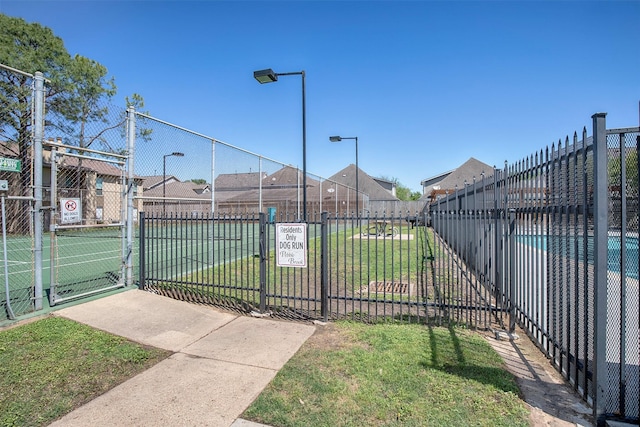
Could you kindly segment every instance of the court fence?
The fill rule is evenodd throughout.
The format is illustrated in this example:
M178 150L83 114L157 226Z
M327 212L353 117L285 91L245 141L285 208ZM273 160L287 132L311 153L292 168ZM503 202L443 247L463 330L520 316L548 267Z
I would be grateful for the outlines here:
M59 90L39 72L34 75L0 64L1 93L5 104L0 113L0 188L2 227L2 268L0 274L4 286L0 298L8 320L39 313L56 304L133 284L133 221L134 195L136 180L133 175L133 148L130 144L135 143L133 112L110 104L106 99L88 101L74 94ZM61 104L69 108L60 111Z
M589 138L585 127L579 140L578 134L519 162L488 173L472 183L450 192L430 206L434 230L466 267L472 282L490 290L506 309L498 312L512 331L517 322L584 399L593 406L599 424L606 419L620 419L637 422L640 403L639 361L640 343L638 268L640 258L638 245L639 213L638 145L640 141L640 128L606 129L606 114L594 114L593 133Z

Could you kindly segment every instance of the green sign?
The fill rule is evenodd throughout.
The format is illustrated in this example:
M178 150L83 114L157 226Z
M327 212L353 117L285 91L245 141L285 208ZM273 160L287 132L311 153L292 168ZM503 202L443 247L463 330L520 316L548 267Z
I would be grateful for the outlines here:
M17 159L7 158L4 157L0 157L0 171L19 172L21 172L21 160Z

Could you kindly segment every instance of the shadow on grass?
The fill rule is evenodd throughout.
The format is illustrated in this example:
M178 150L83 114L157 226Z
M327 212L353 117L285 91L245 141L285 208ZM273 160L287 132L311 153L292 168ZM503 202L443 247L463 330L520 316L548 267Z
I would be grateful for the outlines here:
M489 347L468 345L467 340L461 341L454 327L448 326L449 333L447 341L437 336L432 326L427 326L429 333L430 353L429 360L425 360L421 363L424 368L438 370L447 374L488 385L505 392L521 393L513 376L495 363L499 355L494 357L493 350ZM479 356L478 351L486 351L486 357ZM467 357L467 354L472 351L476 352L473 357ZM446 357L445 353L450 355L452 351L455 357ZM474 364L469 364L467 360L475 360ZM486 360L486 364L481 361Z

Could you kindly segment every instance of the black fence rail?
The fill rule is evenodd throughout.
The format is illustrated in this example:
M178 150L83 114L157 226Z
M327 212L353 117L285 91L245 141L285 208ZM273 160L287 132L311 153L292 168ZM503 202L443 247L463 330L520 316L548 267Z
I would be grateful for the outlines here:
M431 212L434 230L447 244L474 278L482 282L484 290L495 299L496 313L501 324L513 329L516 321L552 361L556 368L594 409L594 414L601 424L607 419L621 419L637 422L640 403L639 358L640 350L639 293L638 200L640 191L638 150L640 128L606 130L604 113L593 117L593 137L588 137L585 129L580 140L577 134L518 163L494 170L432 203Z
M460 259L447 249L442 239L425 226L425 218L417 219L415 214L393 217L331 216L327 213L311 215L307 227L306 268L279 267L275 233L277 224L289 223L296 224L294 216L281 215L269 222L267 215L229 216L190 215L161 217L140 214L140 287L179 299L216 305L244 312L253 312L288 318L310 320L349 319L367 322L392 321L431 323L462 323L474 327L488 328L499 309L495 299L479 280L468 281L477 274L467 269Z

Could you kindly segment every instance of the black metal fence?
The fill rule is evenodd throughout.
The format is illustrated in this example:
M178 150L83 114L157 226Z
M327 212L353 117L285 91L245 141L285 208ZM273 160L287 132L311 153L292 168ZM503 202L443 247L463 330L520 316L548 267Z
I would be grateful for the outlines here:
M592 405L599 421L615 418L637 421L640 396L638 361L640 350L639 329L638 252L638 147L640 128L605 130L605 114L595 114L593 118L593 136L588 138L585 128L579 141L577 134L518 163L493 171L443 197L431 206L434 229L471 271L472 282L479 282L505 309L495 311L511 329L518 322L583 398Z
M140 284L143 288L179 299L222 306L244 312L269 313L274 316L311 320L350 319L367 322L390 321L443 323L453 322L488 328L499 305L493 295L483 289L481 284L461 279L469 273L458 257L447 251L441 238L435 234L413 215L386 217L331 216L327 213L311 215L308 226L307 267L279 267L275 233L277 223L295 223L296 212L291 217L282 214L269 223L267 215L227 216L188 215L163 217L140 214Z

